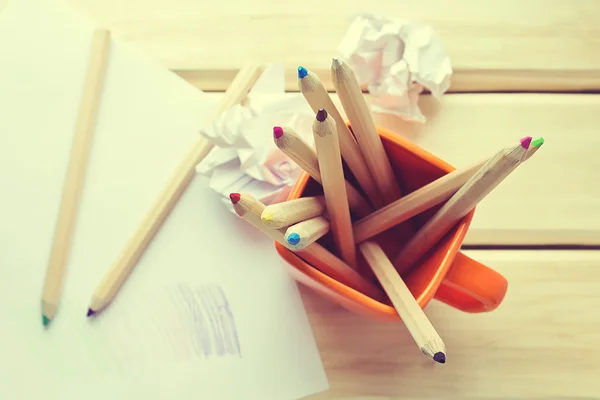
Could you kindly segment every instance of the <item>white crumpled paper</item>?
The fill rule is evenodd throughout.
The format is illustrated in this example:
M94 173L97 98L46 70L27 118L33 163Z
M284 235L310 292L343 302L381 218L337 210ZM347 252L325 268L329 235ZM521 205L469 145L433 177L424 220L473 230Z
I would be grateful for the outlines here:
M196 168L196 173L210 177L210 187L222 196L223 200L232 210L228 194L235 192L244 192L252 195L266 204L284 200L301 172L300 168L275 146L273 139L273 126L287 126L292 128L309 143L313 145L312 126L314 114L301 93L285 94L285 75L283 65L274 64L268 66L249 93L245 105L236 105L219 116L212 125L200 130L200 134L216 145Z
M393 114L410 121L425 122L425 118L418 105L419 95L426 87L437 99L449 89L452 71L450 60L444 50L440 39L430 26L414 22L387 19L365 14L355 17L338 48L345 61L354 71L361 85L367 84L369 92L373 95L372 108L374 112Z

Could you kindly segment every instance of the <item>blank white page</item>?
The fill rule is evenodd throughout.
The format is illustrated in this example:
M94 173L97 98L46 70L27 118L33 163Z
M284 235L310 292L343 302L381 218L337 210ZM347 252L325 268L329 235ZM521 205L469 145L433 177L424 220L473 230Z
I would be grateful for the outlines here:
M93 27L81 22L72 12L42 0L12 0L0 14L0 218L0 321L0 399L42 398L131 399L294 399L326 389L327 383L320 358L295 283L289 278L270 241L230 213L203 178L196 178L112 304L94 320L85 317L91 293L117 257L191 145L214 105L206 95L164 68L113 39L78 219L58 313L46 331L41 324L40 299L90 49Z

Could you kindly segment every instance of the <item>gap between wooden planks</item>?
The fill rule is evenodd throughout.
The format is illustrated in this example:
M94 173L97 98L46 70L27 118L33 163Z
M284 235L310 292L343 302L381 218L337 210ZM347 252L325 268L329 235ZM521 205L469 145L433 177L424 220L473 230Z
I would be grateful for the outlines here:
M442 366L435 365L420 354L405 327L400 324L368 320L351 313L315 294L305 287L300 287L330 384L330 390L307 398L315 400L461 399L569 399L579 398L600 399L600 345L600 293L597 288L600 277L600 251L465 251L469 256L502 273L509 280L509 288L504 302L494 312L482 314L468 314L460 312L434 300L426 307L426 313L446 343L448 351L448 362Z
M248 2L237 0L213 2L208 9L205 3L191 0L170 0L127 1L127 6L122 6L122 0L107 0L100 2L85 0L64 0L101 26L111 29L113 34L174 70L226 71L227 77L217 79L213 76L198 82L204 90L225 90L237 69L248 62L283 62L292 76L298 63L318 72L326 71L354 15L365 12L429 24L441 38L455 71L453 90L465 91L486 90L562 90L600 89L600 8L595 0L539 0L535 1L507 0L493 3L475 0L424 0L420 1L374 0L369 2L367 10L362 2L306 0L299 7L292 7L286 2L263 0ZM295 88L293 78L288 80L288 89ZM186 71L186 79L192 79Z
M454 94L443 96L440 103L430 96L421 96L420 105L428 120L424 125L407 123L397 117L376 115L377 122L413 141L456 167L465 167L495 153L501 147L510 145L523 136L543 136L547 141L538 153L518 169L479 204L464 245L600 245L600 158L596 155L600 144L600 95L550 94ZM217 99L222 94L210 93ZM287 96L302 96L297 93L291 93ZM340 106L334 94L335 103Z

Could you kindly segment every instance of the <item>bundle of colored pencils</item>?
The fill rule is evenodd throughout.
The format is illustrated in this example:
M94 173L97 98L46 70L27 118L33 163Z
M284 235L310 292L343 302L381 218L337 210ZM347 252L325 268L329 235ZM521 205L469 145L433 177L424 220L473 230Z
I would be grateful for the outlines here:
M543 143L543 139L522 138L518 144L501 150L490 158L468 168L456 170L402 197L399 185L354 72L348 65L334 58L331 69L332 80L350 125L350 130L317 75L303 67L298 68L299 88L316 115L313 127L315 149L309 145L289 127L273 127L274 143L322 187L322 195L300 198L266 206L247 194L233 193L229 196L237 214L275 240L295 252L306 261L331 277L380 301L382 291L358 273L357 251L361 253L422 352L438 363L446 363L446 346L401 278L401 274L415 265L449 231L516 168L535 153ZM442 206L391 259L372 238L437 205ZM330 250L318 242L329 233L334 241ZM347 166L354 180L344 175L343 161ZM357 215L355 222L350 215Z

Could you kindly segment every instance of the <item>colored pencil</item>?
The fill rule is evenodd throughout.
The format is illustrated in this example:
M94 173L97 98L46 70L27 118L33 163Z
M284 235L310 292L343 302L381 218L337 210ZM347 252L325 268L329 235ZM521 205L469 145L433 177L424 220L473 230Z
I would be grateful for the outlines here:
M309 197L303 197L269 205L266 207L261 215L262 222L268 227L274 229L283 228L314 217L321 216L325 210L325 201L323 196L313 196Z
M483 167L489 158L467 168L453 171L426 185L398 200L382 208L377 210L353 224L355 242L360 243L373 237L403 222L436 205L446 201ZM532 141L523 162L529 159L539 148L544 142L544 138L537 138Z
M323 108L317 112L313 127L313 133L326 205L329 217L330 227L337 252L342 260L353 267L357 268L356 249L353 236L352 223L345 186L343 167L335 122Z
M298 250L290 249L294 252L315 268L332 278L347 286L379 301L384 301L385 297L381 290L371 283L366 280L353 269L318 243L314 243L304 249ZM266 227L262 222L260 217L265 207L266 206L250 195L241 193L230 193L230 199L234 209L238 216L239 216L275 241L288 248L290 248L285 239L285 229L271 229Z
M367 241L358 246L361 252L377 278L413 338L423 354L435 361L442 364L446 362L446 353L445 344L416 300L403 280L379 245L371 241Z
M372 204L377 208L382 205L381 196L374 182L371 174L356 140L352 133L338 111L327 91L316 74L301 66L298 69L298 85L301 92L315 113L320 109L325 109L334 120L336 125L340 146L341 154L348 167Z
M354 73L349 66L335 57L332 62L331 75L334 86L351 125L354 134L362 152L366 163L383 198L384 206L401 197L400 189L388 157L378 133L364 96Z
M42 293L41 304L42 321L44 326L48 325L54 317L58 307L62 286L70 251L88 161L99 106L108 63L111 35L108 30L100 29L95 31L92 40L88 68L78 115L64 187L48 265Z
M290 246L297 250L304 248L315 242L329 232L330 228L329 222L325 217L319 216L305 220L288 227L285 234L285 238L289 246Z
M273 127L273 134L275 145L316 181L322 185L322 179L316 150L303 140L292 128L286 127ZM349 204L351 209L359 218L367 215L373 211L373 209L360 193L347 181L345 181L345 186Z
M196 174L195 169L197 165L210 151L215 146L200 136L193 145L178 167L166 186L157 198L155 203L146 215L136 231L130 238L123 251L104 277L93 293L89 306L87 317L92 316L107 306L117 293L126 280L151 241ZM212 116L212 120L235 104L240 103L245 97L264 69L262 65L248 65L240 70L232 82Z
M526 155L531 142L531 137L525 137L515 148L503 149L494 156L441 207L417 232L406 244L394 259L394 264L401 275L418 261L431 248L463 217L471 211L475 206L519 166Z

